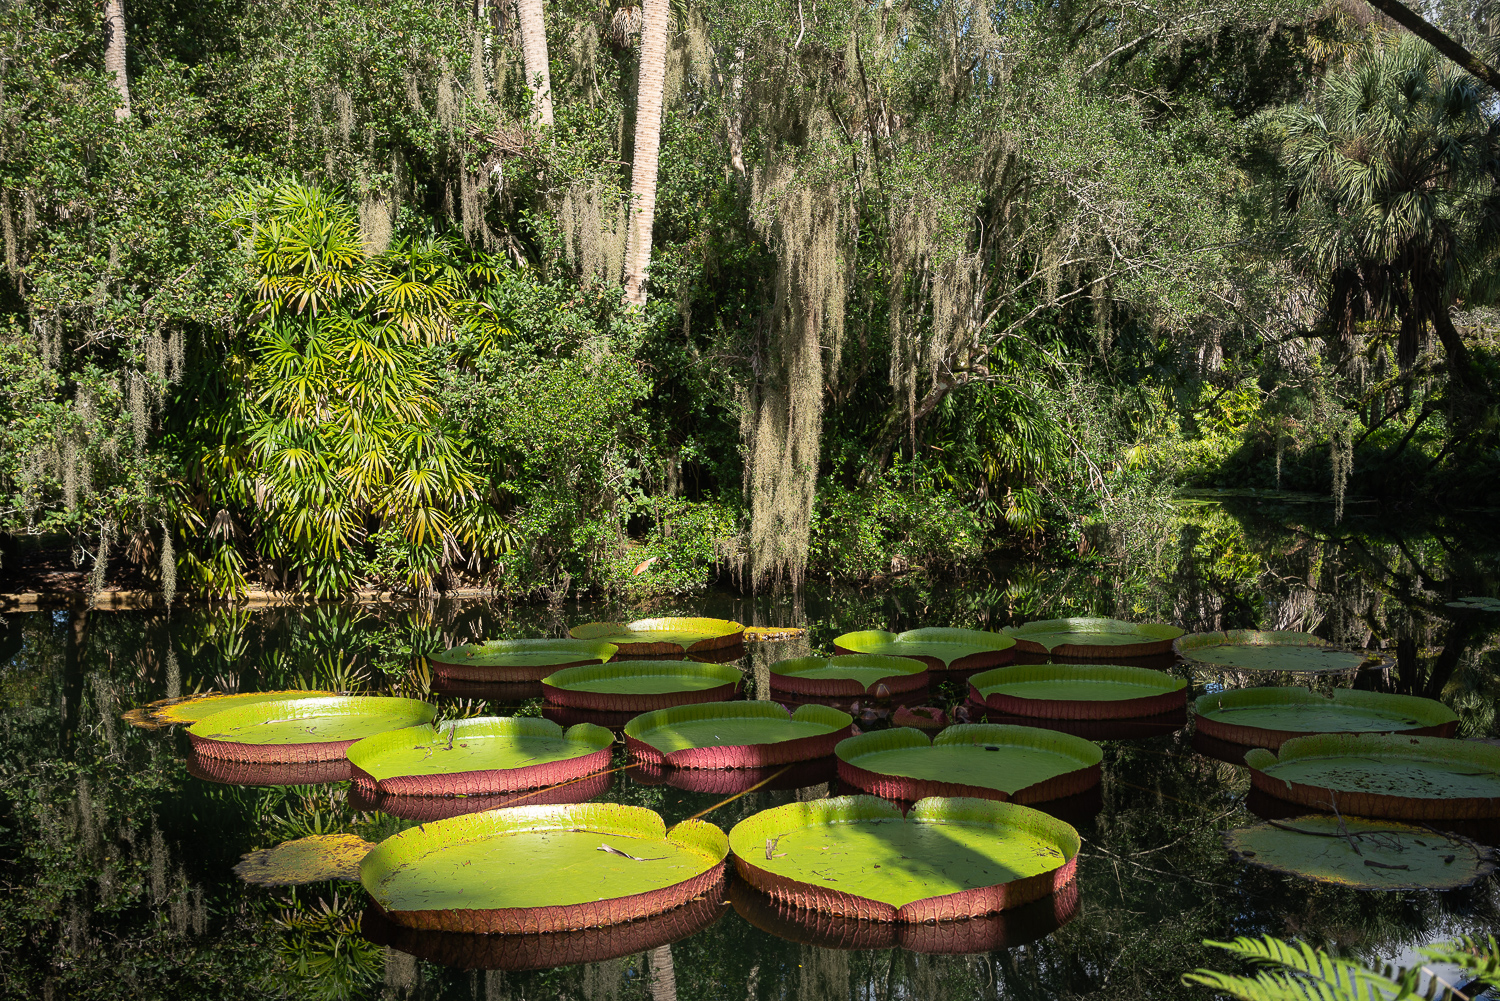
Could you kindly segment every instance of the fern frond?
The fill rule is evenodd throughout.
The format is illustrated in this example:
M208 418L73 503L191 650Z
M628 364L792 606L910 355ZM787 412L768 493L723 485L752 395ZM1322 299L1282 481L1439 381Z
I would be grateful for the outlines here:
M1416 997L1415 991L1419 970L1403 971L1398 981L1379 975L1358 963L1332 956L1305 943L1291 943L1269 935L1259 939L1241 936L1232 942L1206 941L1258 966L1271 967L1252 977L1239 977L1202 969L1184 976L1184 982L1198 983L1231 993L1248 1001L1396 1001Z

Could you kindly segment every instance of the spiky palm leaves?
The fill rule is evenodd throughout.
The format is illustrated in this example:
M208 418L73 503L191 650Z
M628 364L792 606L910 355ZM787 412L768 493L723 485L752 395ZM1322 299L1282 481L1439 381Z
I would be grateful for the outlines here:
M1203 969L1186 975L1183 979L1247 1001L1409 1001L1458 998L1457 985L1444 983L1429 967L1419 966L1397 970L1388 967L1380 974L1352 961L1334 957L1303 943L1290 943L1270 936L1260 939L1241 937L1232 942L1208 942L1260 967L1254 976L1231 975ZM1418 950L1429 963L1459 967L1471 978L1493 983L1500 974L1500 945L1492 935L1487 940L1469 939ZM1428 990L1419 994L1422 975L1428 975Z
M469 263L440 241L403 242L377 257L367 258L353 208L321 189L288 185L245 193L222 216L249 238L257 272L250 358L236 406L219 421L217 445L207 457L217 480L229 486L226 499L249 514L261 555L285 571L300 571L304 583L321 596L348 590L356 583L357 551L371 530L395 527L408 547L407 583L418 591L430 589L442 567L463 555L461 544L488 554L504 546L506 528L480 496L483 483L466 454L467 443L438 407L422 347L471 331L490 339L504 332L491 306L474 296L474 288L497 277L485 262Z
M1500 132L1478 82L1453 70L1427 44L1408 38L1375 41L1358 60L1332 72L1314 100L1282 111L1271 118L1289 180L1290 256L1324 292L1330 333L1350 350L1367 327L1396 327L1398 364L1410 367L1433 331L1446 351L1454 378L1462 384L1471 380L1466 349L1448 314L1456 300L1492 299L1500 287Z

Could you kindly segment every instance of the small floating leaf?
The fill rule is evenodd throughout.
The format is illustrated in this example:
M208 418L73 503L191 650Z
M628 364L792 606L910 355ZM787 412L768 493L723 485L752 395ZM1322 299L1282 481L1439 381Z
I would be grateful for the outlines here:
M1444 890L1466 885L1495 870L1493 851L1459 836L1410 825L1352 817L1313 815L1290 820L1269 822L1224 832L1225 843L1231 852L1250 864L1311 880L1362 889L1383 890L1423 889Z
M262 886L284 886L332 880L359 881L359 863L375 845L357 836L348 834L331 834L302 838L245 854L232 870L245 882Z

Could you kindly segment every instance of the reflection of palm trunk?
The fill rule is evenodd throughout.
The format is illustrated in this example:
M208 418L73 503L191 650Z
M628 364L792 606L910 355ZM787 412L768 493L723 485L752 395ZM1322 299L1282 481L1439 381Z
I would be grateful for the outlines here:
M650 994L652 1001L677 1001L674 965L670 944L653 949L649 954L650 980Z

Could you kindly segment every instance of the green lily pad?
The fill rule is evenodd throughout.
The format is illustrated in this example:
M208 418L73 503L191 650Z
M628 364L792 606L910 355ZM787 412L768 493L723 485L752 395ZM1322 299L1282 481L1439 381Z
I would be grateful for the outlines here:
M659 815L644 808L614 804L585 804L568 806L517 807L435 821L382 840L360 863L360 881L387 917L410 927L445 931L503 933L564 931L613 924L658 913L687 902L720 879L729 844L720 828L700 821L686 821L667 831Z
M187 732L198 753L245 760L276 761L316 760L326 757L343 758L343 751L350 743L380 733L431 721L437 713L434 706L414 699L361 696L334 697L260 702L219 711L192 725Z
M634 656L680 655L737 646L743 643L745 628L742 624L724 619L688 617L661 617L637 620L627 623L590 623L573 627L568 634L575 639L603 641L616 645L620 654Z
M123 718L132 724L145 729L158 729L173 725L191 724L223 710L257 703L337 696L336 692L317 690L283 690L279 691L228 694L219 692L212 692L156 701L123 714Z
M245 882L262 886L286 886L333 880L359 881L359 863L375 845L349 833L305 837L247 853L232 869Z
M1078 737L1034 727L985 724L966 724L947 727L933 740L917 728L896 728L869 732L840 742L836 749L840 778L846 783L892 800L914 801L931 796L967 796L1032 803L1080 793L1098 784L1102 752L1098 745Z
M461 646L427 656L435 676L454 679L493 682L514 682L537 681L563 667L608 662L618 650L614 644L595 640L562 639L490 640Z
M1236 630L1224 632L1193 634L1179 639L1174 646L1179 654L1190 661L1230 670L1281 671L1304 673L1334 673L1358 669L1369 657L1362 652L1337 650L1324 640L1305 632Z
M1500 816L1500 748L1482 742L1391 734L1320 734L1287 740L1276 753L1260 748L1251 749L1245 757L1255 787L1272 796L1317 809L1338 811L1359 816L1405 819L1486 819Z
M1132 658L1164 653L1170 649L1172 641L1183 635L1183 629L1163 624L1132 623L1110 618L1064 618L1034 621L1018 627L1006 628L1005 633L1015 638L1018 651L1070 657L1107 658L1115 657Z
M788 804L758 813L735 825L729 839L740 875L776 900L811 909L882 921L921 922L945 915L947 920L989 913L1041 898L1070 882L1080 842L1074 828L1030 808L985 800L930 798L918 802L904 818L897 807L875 796L849 796Z
M772 702L737 701L693 704L645 713L630 721L624 728L627 747L635 758L653 764L662 762L681 768L755 768L829 756L840 739L847 735L853 721L850 715L828 707L807 705L792 713Z
M1385 820L1311 815L1284 821L1274 821L1224 832L1225 844L1234 856L1250 864L1315 881L1368 890L1446 890L1468 885L1496 870L1493 851L1459 836Z
M830 657L816 656L793 658L774 662L769 668L771 689L801 694L834 697L863 695L884 684L889 694L897 694L926 687L929 682L927 664L913 658L864 654L854 654Z
M743 678L742 671L725 665L687 661L659 661L641 660L566 668L543 679L545 699L555 704L598 711L640 712L697 702L723 701L733 696Z
M1286 739L1316 733L1391 733L1414 732L1448 737L1457 723L1457 715L1438 701L1416 697L1339 688L1326 695L1298 687L1260 687L1207 694L1197 699L1195 707L1197 729L1210 736L1240 744L1277 749Z
M912 658L923 662L933 671L972 671L1009 662L1013 657L1014 639L1001 633L955 628L927 627L909 630L898 634L879 630L868 630L843 634L834 640L835 650L842 654L866 654L882 656Z
M970 698L997 711L1030 717L1066 719L1105 719L1151 717L1185 706L1187 682L1160 671L1140 667L1093 664L1046 664L1003 667L979 674L970 678Z
M1467 611L1500 612L1500 598L1477 596L1469 596L1445 603L1447 607Z
M607 765L614 737L607 729L584 723L565 730L549 720L533 717L478 717L389 731L356 742L344 752L357 771L354 777L375 792L396 795L485 795L544 786L573 779Z

